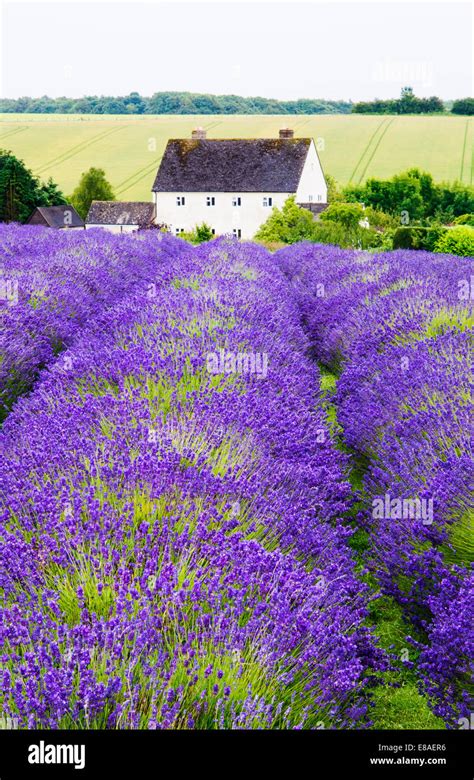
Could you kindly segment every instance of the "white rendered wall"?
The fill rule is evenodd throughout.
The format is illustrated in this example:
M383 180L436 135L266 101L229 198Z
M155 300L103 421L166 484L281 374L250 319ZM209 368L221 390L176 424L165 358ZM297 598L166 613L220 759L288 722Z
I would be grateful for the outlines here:
M174 234L178 228L190 231L204 222L214 229L217 235L232 234L234 229L240 229L242 239L252 239L261 224L267 220L275 206L281 208L287 198L291 193L250 193L196 192L188 193L158 192L154 194L156 209L156 222L166 224ZM215 197L215 206L206 206L206 197ZM272 197L272 207L263 206L263 198ZM232 206L233 197L241 197L241 206ZM177 206L177 197L185 196L185 206Z
M315 145L312 139L308 152L296 194L296 203L306 203L310 202L319 203L327 203L327 187L322 169Z

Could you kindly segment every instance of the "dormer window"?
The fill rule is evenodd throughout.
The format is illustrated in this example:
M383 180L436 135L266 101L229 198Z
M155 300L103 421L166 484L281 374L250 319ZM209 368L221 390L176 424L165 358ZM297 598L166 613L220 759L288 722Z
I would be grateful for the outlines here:
M266 207L271 207L272 205L272 197L271 197L265 196L267 197L263 197L263 206Z
M184 206L185 204L185 196L177 196L177 206Z
M207 206L215 206L215 197L213 196L207 196L206 201Z
M236 207L240 207L241 205L241 197L237 196L234 196L232 199L232 206Z

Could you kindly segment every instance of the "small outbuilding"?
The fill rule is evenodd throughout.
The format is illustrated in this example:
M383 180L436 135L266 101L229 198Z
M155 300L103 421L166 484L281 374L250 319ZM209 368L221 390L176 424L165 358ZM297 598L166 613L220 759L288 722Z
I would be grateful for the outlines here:
M155 204L151 202L131 202L109 201L93 201L90 207L86 220L86 229L100 227L116 233L131 232L148 227L155 223Z
M27 224L34 225L40 225L57 229L84 229L86 225L73 206L67 204L65 205L44 207L42 206L36 208L28 219Z

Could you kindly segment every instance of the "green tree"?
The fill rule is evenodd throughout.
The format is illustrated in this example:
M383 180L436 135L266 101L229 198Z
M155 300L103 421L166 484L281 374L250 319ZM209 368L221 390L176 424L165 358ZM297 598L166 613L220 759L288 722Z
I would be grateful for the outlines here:
M81 217L85 219L93 200L108 201L112 201L116 199L112 188L105 176L105 171L98 168L91 167L88 171L82 174L79 184L71 195L70 202L75 208Z
M41 190L47 200L47 205L53 206L54 205L66 205L67 201L65 197L61 191L56 183L50 177L47 182L41 185Z
M423 217L426 214L421 189L421 183L420 179L408 173L403 173L393 177L389 180L370 179L362 186L345 188L344 193L348 201L358 201L377 210L383 211L396 217L402 222L408 224Z
M337 182L335 178L330 174L326 174L325 177L327 186L328 196L328 203L332 203L338 201L344 200L343 194L340 190Z
M380 231L396 228L399 223L399 220L393 216L382 211L369 206L365 208L364 217L368 220L370 227Z
M437 208L440 216L445 222L449 222L453 221L455 217L465 214L474 213L474 187L460 183L462 182L456 182L452 183L444 183L437 185Z
M453 105L451 110L453 114L464 115L474 115L474 98L471 97L457 100L453 102Z
M339 203L330 204L326 210L321 215L321 220L326 221L333 221L338 223L348 230L357 230L360 221L364 219L364 209L359 203L353 203L341 202Z
M360 203L339 202L331 204L321 215L320 222L315 225L314 240L323 243L336 243L342 247L367 248L379 245L381 240L378 232L374 230L369 215L376 215L378 223L390 221L390 217L372 209L365 209Z
M413 113L415 112L417 98L416 100L412 87L406 86L401 89L400 99L398 102L398 112L402 114Z
M22 161L15 157L10 151L0 150L0 221L10 222L11 221L26 222L36 206L60 205L66 202L63 195L51 178L46 184L42 184L25 165Z
M304 240L311 240L313 236L315 221L312 213L308 210L300 207L296 204L294 196L289 196L281 209L274 207L269 217L264 224L260 227L255 236L256 240L267 242L281 242L289 244Z

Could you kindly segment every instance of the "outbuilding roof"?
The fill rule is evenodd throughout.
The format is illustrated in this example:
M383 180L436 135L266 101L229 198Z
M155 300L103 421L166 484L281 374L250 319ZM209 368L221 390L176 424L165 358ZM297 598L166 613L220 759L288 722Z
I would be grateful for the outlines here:
M84 227L84 222L72 205L51 206L45 207L41 206L36 208L28 220L28 224L44 224L54 228L77 227Z
M149 224L153 221L155 214L155 205L151 202L131 202L109 201L93 201L90 207L86 220L86 224L111 225L145 225Z

